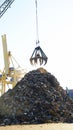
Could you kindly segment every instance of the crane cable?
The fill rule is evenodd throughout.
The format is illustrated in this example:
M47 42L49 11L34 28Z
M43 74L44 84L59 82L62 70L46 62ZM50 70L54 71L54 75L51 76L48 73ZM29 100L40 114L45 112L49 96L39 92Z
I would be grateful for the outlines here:
M36 44L38 47L39 43L39 39L38 26L38 19L37 6L37 0L35 0L36 8Z

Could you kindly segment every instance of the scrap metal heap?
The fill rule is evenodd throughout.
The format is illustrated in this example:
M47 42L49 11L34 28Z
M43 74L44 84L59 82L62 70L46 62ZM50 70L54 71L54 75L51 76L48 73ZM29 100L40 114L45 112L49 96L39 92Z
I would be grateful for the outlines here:
M4 125L23 124L31 124L50 123L73 123L73 99L72 99L66 94L64 89L59 85L59 83L56 78L52 74L48 72L44 69L43 68L39 68L39 69L28 72L16 85L12 90L10 90L0 97L0 125Z

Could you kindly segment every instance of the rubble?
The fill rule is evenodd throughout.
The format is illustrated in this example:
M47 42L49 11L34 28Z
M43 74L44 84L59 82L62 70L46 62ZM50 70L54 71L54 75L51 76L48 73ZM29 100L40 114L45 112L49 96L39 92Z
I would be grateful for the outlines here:
M21 124L34 124L45 123L60 122L73 123L73 99L72 99L66 94L64 90L60 85L60 84L55 77L55 76L48 72L44 69L43 68L39 68L39 69L28 72L16 85L12 90L8 90L5 94L1 96L0 101L0 125L4 125Z

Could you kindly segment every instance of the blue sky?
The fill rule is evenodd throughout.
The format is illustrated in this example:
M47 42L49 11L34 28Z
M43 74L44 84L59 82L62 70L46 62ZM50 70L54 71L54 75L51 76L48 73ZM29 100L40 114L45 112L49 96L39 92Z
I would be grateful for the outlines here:
M66 88L66 86L69 88L73 88L73 0L38 0L38 13L39 31L39 35L40 45L43 50L48 57L48 62L44 68L48 70L50 72L55 75L55 76L58 80L63 88ZM26 0L28 1L22 0L15 0L11 7L7 11L2 17L0 20L0 36L4 34L8 35L7 36L7 37L8 51L9 49L12 53L12 54L21 66L25 69L29 70L36 69L36 67L32 67L30 64L29 59L36 45L36 33L35 14L35 0ZM4 67L3 63L3 59L2 42L0 37L0 56L1 54L0 62L1 70L3 66Z

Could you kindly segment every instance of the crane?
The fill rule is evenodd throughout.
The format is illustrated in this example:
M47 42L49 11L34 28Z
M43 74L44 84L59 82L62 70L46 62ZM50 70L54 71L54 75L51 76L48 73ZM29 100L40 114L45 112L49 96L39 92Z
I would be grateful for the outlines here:
M47 62L48 58L45 54L41 48L39 44L40 43L39 39L38 28L38 20L37 7L37 0L35 0L36 10L36 46L30 58L30 61L31 65L34 65L39 63L40 65L44 64L44 66Z
M9 7L10 9L11 4L15 1L13 0L5 0L0 6L0 19L2 17L5 12L6 12Z
M8 87L12 88L16 85L18 81L20 81L22 77L26 74L26 70L22 69L22 68L18 63L11 53L12 52L8 51L7 46L7 41L6 34L5 34L3 35L2 36L2 43L3 49L4 63L4 70L2 71L0 71L0 96L6 92L6 89L10 88Z
M36 8L36 46L30 58L30 61L31 65L38 64L38 62L39 62L41 66L44 62L44 66L47 62L48 58L43 51L39 45L40 42L39 41L38 28L38 21L37 8L37 0L35 0ZM1 4L0 9L0 19L3 15L11 5L14 1L15 0L6 0ZM6 66L7 66L7 65L6 64Z
M38 64L38 62L39 62L41 66L44 62L44 66L47 62L48 58L43 51L39 45L40 42L39 41L38 28L38 21L37 8L37 0L35 0L36 8L36 46L30 58L30 61L31 65ZM3 15L11 5L14 1L15 0L6 0L1 4L0 9L0 19Z

